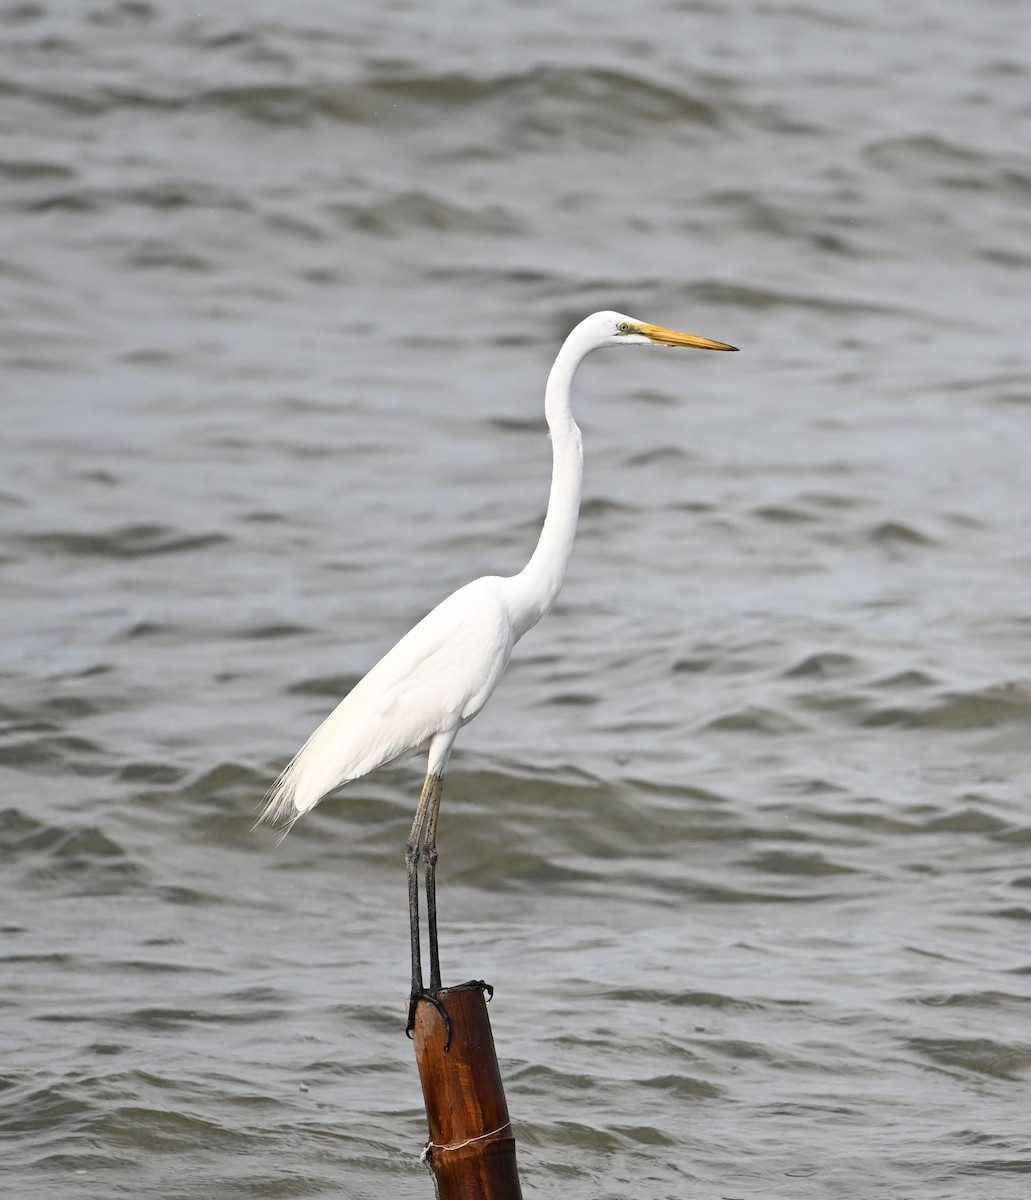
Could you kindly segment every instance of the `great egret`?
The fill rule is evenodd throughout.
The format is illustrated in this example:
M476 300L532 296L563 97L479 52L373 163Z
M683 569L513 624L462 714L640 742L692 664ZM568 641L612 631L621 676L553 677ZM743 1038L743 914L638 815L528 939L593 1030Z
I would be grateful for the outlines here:
M501 678L516 642L551 609L561 589L576 531L581 494L582 438L571 412L571 387L578 367L589 352L605 346L662 345L729 351L737 347L649 324L615 312L603 310L583 319L566 338L549 373L545 395L545 414L553 446L553 470L548 507L539 541L527 565L514 577L483 576L452 593L405 635L354 687L310 737L273 786L259 820L290 825L329 792L380 767L424 750L428 751L427 772L405 853L410 913L411 989L407 1029L411 1035L418 1001L424 998L443 1011L435 995L441 990L435 897L436 833L443 778L457 731L480 711ZM424 987L421 960L418 873L420 857L424 858L430 971L429 988Z

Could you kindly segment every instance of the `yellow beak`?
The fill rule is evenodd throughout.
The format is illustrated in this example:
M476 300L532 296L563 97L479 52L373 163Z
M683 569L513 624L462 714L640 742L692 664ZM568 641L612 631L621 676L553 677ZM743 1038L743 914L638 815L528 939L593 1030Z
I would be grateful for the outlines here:
M658 344L672 346L681 346L722 351L737 351L737 347L724 343L687 333L675 331L647 323L643 323L638 326L639 332Z

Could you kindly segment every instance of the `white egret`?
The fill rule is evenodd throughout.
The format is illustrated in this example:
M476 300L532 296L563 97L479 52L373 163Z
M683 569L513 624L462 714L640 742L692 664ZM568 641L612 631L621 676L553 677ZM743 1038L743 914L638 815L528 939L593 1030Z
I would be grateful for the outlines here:
M545 415L553 446L553 470L548 507L539 541L527 565L514 577L483 576L454 592L429 613L366 674L314 732L271 789L260 819L290 825L331 791L378 768L424 750L428 752L427 772L405 853L410 911L411 979L408 1032L412 1031L417 1002L425 998L440 1009L436 994L441 989L435 897L436 833L443 777L458 730L479 712L503 675L515 643L551 609L560 591L573 545L581 499L582 438L571 411L571 388L577 369L588 352L607 346L660 345L731 351L734 346L650 324L606 310L587 317L566 338L547 377ZM420 857L424 862L430 968L429 988L424 987L421 961L418 873Z

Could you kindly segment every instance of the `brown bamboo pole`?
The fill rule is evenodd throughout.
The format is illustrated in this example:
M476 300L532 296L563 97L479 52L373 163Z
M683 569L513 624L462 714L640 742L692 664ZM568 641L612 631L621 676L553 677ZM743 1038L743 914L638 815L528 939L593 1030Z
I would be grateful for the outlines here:
M434 1175L438 1200L522 1200L516 1165L515 1144L488 1017L482 982L473 981L435 993L451 1023L450 1041L445 1048L447 1037L444 1019L432 1004L422 1001L417 1006L413 1040L427 1114L429 1138L422 1158Z

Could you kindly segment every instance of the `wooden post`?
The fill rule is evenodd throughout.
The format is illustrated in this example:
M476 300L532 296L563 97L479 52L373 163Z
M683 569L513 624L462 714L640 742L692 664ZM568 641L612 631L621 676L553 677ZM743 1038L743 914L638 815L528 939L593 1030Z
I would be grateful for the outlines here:
M481 982L473 981L435 993L451 1022L451 1037L447 1050L445 1021L433 1005L424 1001L417 1005L413 1039L428 1120L429 1139L422 1157L434 1175L438 1200L522 1200L515 1159L515 1146Z

